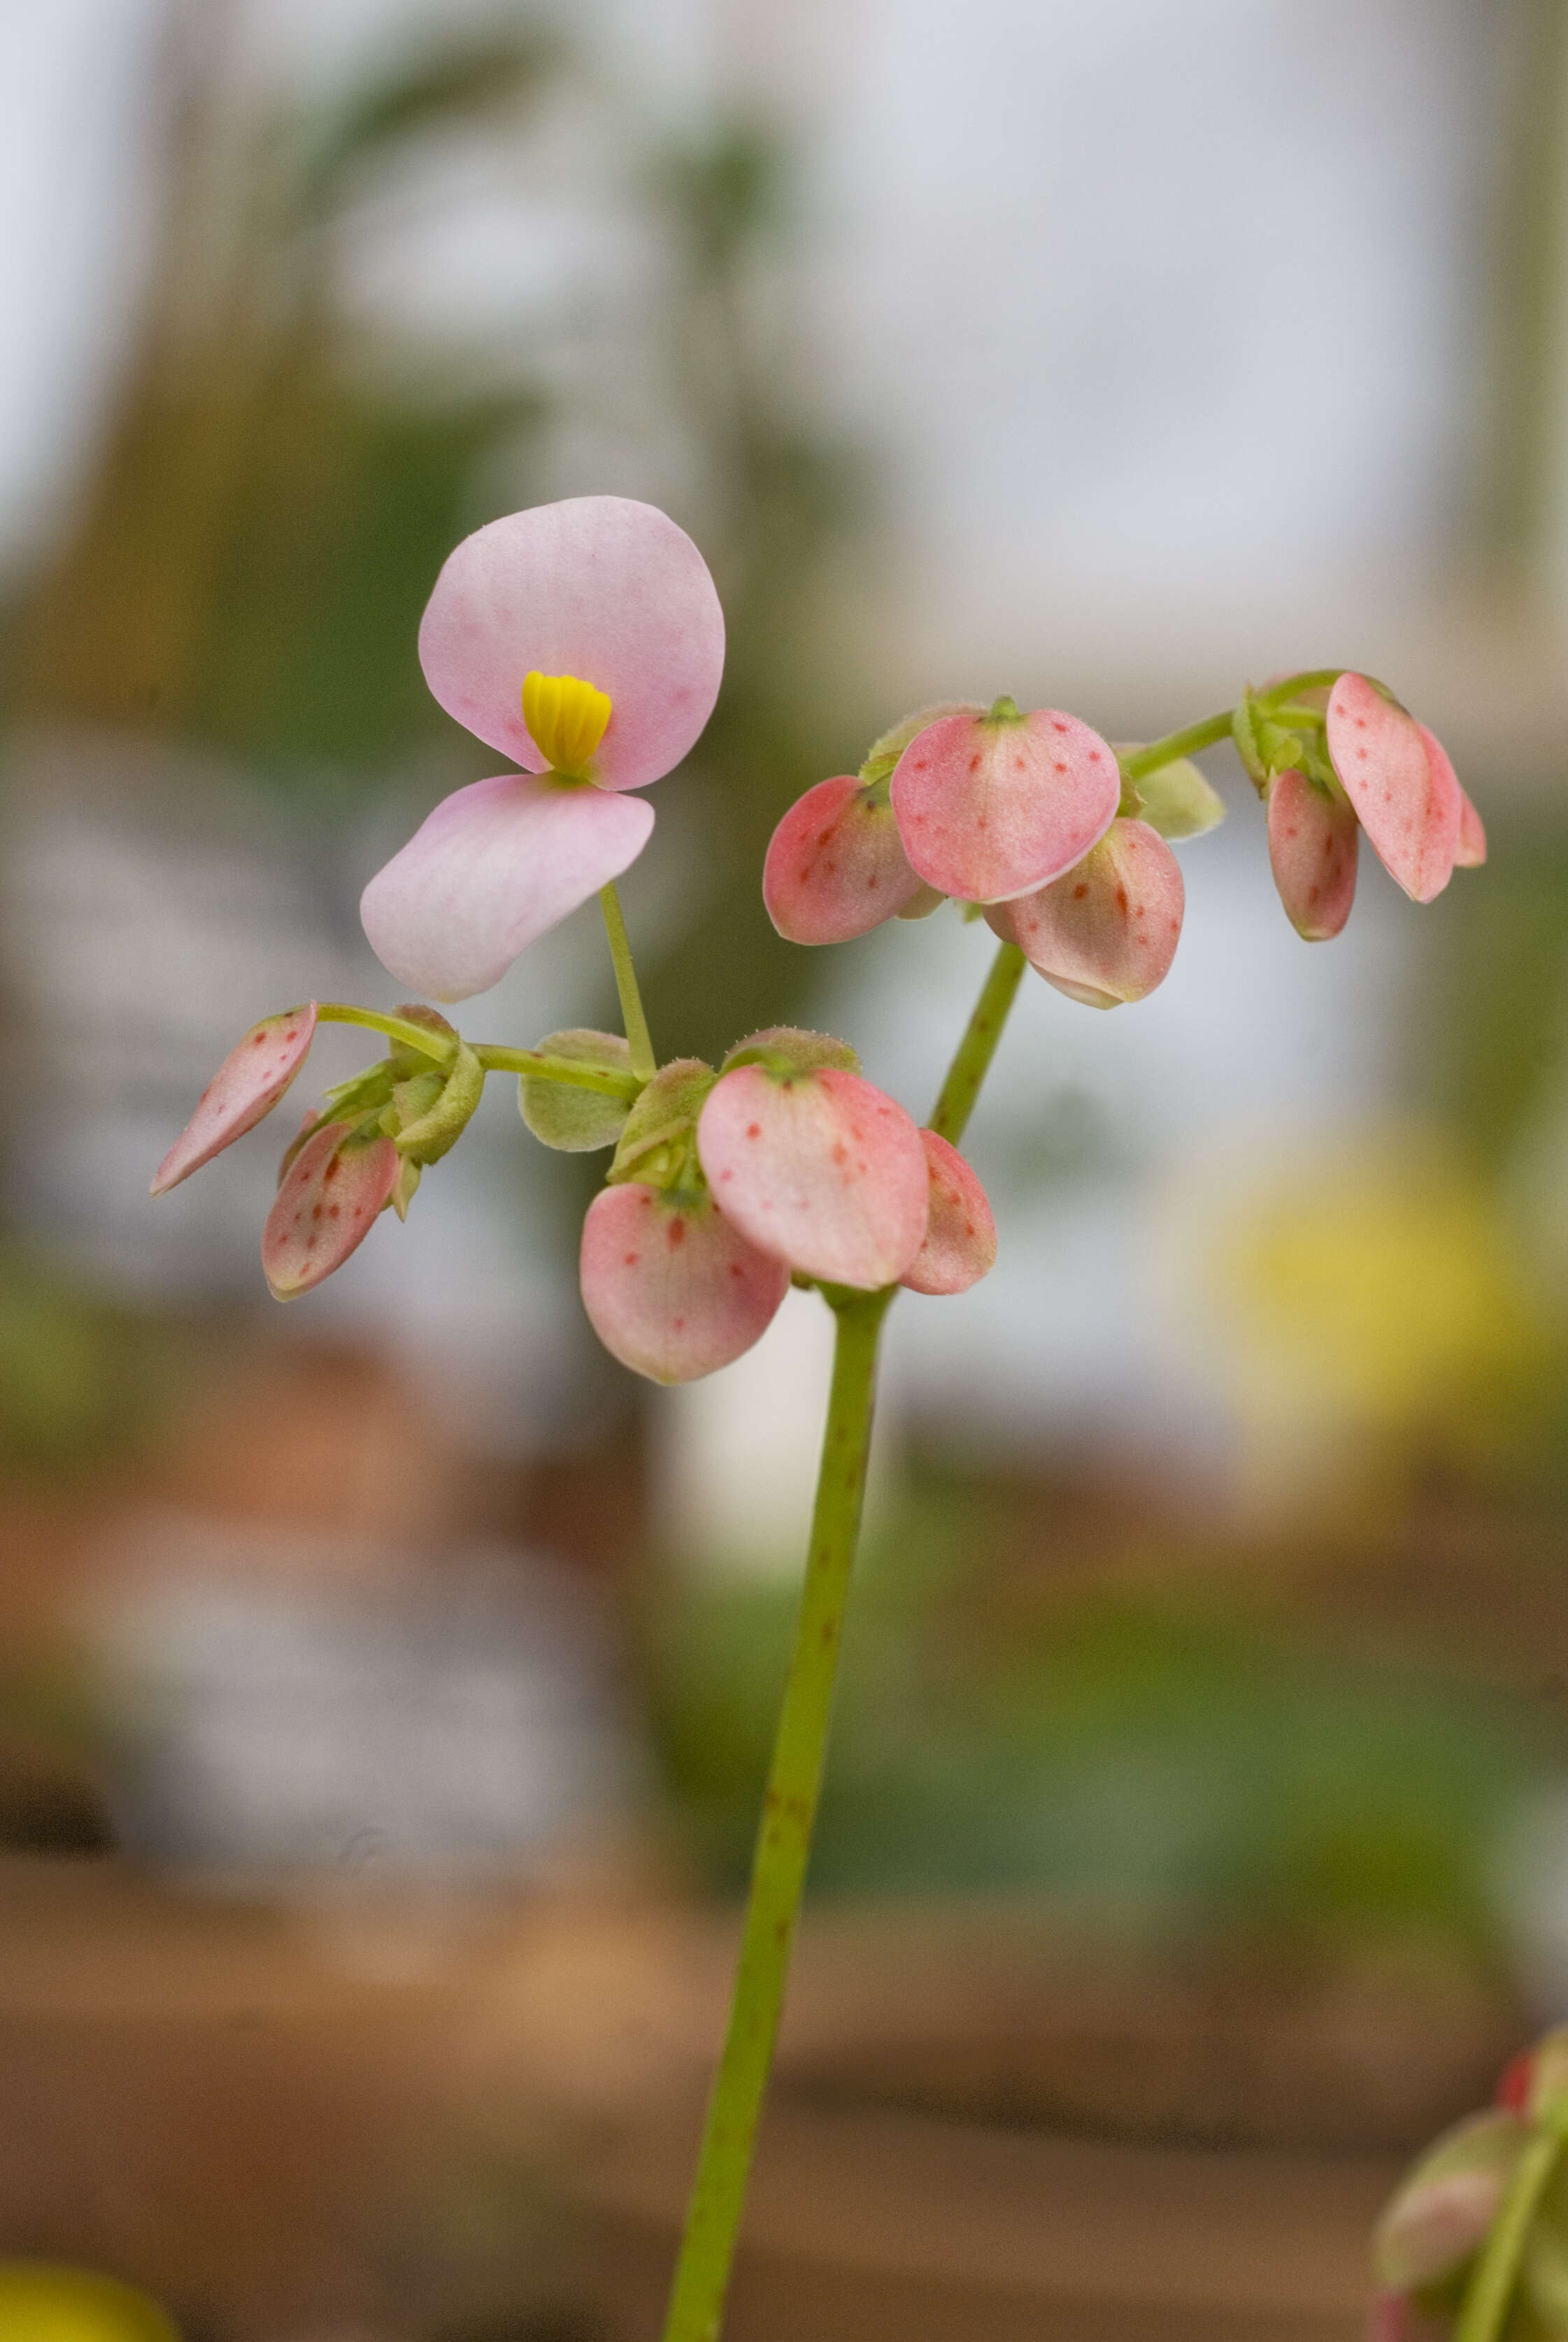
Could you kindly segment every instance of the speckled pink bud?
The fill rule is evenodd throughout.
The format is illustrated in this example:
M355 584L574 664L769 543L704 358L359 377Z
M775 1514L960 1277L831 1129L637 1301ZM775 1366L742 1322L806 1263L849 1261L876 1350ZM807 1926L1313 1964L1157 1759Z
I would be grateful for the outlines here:
M155 1197L170 1190L262 1120L289 1088L309 1052L318 1019L314 1001L257 1023L226 1058L204 1093L190 1121L162 1162L150 1186Z
M928 1165L918 1130L904 1109L862 1077L835 1068L782 1076L749 1064L724 1075L707 1097L698 1123L697 1144L703 1168L722 1212L754 1244L809 1276L869 1291L899 1280L913 1262L924 1237L928 1209Z
M989 923L999 936L1016 943L1034 967L1057 989L1085 1005L1105 1008L1143 998L1164 980L1173 962L1183 923L1185 888L1172 850L1151 826L1138 819L1120 818L1074 869L1041 891L987 913Z
M926 727L906 747L892 777L892 801L907 858L920 877L946 896L983 904L1005 901L1034 892L1080 861L1114 817L1123 786L1114 753L1097 734L1070 716L1048 708L1020 716L1003 701L990 714L952 716Z
M1327 744L1333 765L1378 856L1399 885L1417 902L1429 902L1449 883L1460 842L1461 791L1448 758L1432 735L1359 674L1342 673L1330 696L1325 723Z
M929 1167L928 1218L925 1236L913 1263L899 1281L906 1287L924 1295L944 1296L962 1293L984 1276L994 1264L998 1245L994 1219L982 1185L969 1164L949 1142L927 1128L919 1132Z
M901 911L924 892L924 882L909 864L885 790L864 786L852 776L825 779L804 794L777 825L765 858L763 885L764 902L775 928L789 940L808 946L843 942L865 934Z
M711 1196L664 1191L639 1181L606 1187L596 1196L584 1219L580 1253L580 1279L584 1308L601 1341L624 1366L664 1385L698 1379L731 1363L761 1338L790 1285L788 1265L754 1245L719 1212Z
M1359 823L1350 802L1316 786L1301 771L1289 768L1271 782L1267 801L1267 834L1271 868L1282 903L1298 934L1308 941L1331 939L1342 931L1352 909L1356 884Z
M327 1124L311 1135L287 1168L265 1226L262 1246L263 1269L275 1297L287 1301L316 1286L345 1262L363 1240L393 1192L402 1160L392 1138L379 1135L367 1140L353 1136L349 1125Z

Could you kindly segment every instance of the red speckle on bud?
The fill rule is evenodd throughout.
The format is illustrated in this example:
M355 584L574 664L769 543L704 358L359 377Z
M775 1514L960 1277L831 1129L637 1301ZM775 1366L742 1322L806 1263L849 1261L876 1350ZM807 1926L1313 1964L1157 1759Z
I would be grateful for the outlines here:
M350 1142L350 1125L328 1124L311 1134L294 1159L281 1183L264 1230L261 1256L268 1285L276 1299L293 1299L320 1284L352 1255L392 1196L402 1163L397 1148L389 1136Z
M1034 967L1057 989L1085 1005L1104 1008L1143 998L1164 980L1174 960L1183 916L1184 889L1179 867L1168 846L1147 823L1120 817L1071 873L1037 893L986 914L995 934L1016 943Z
M318 1019L315 1002L261 1021L229 1054L203 1095L188 1125L164 1159L150 1186L155 1197L169 1191L261 1121L289 1088L309 1052Z
M972 1167L950 1143L930 1129L919 1132L930 1169L927 1231L914 1261L899 1281L906 1287L924 1295L944 1296L963 1292L984 1276L994 1265L997 1247L996 1226L983 1187Z
M1326 741L1333 767L1379 858L1405 892L1419 902L1430 902L1449 882L1460 846L1462 792L1446 755L1430 733L1358 674L1342 673L1331 695L1325 720Z
M760 1339L789 1288L786 1264L759 1249L732 1226L709 1196L662 1192L642 1182L625 1182L602 1190L585 1215L580 1254L580 1279L584 1308L601 1341L625 1366L664 1385L697 1379L732 1362Z
M845 775L824 781L806 792L780 821L770 844L764 869L764 899L775 928L791 942L812 945L841 942L857 937L894 916L922 892L923 881L910 865L887 797Z
M890 797L909 860L919 876L944 894L966 901L994 904L1035 891L1078 862L1109 826L1120 799L1120 776L1114 756L1098 735L1071 716L1043 710L1004 722L966 714L944 718L917 736L893 775Z
M1297 933L1308 941L1331 939L1341 932L1350 914L1355 891L1359 826L1352 805L1314 786L1303 774L1293 768L1277 775L1270 786L1267 805L1267 832L1271 867L1280 898Z

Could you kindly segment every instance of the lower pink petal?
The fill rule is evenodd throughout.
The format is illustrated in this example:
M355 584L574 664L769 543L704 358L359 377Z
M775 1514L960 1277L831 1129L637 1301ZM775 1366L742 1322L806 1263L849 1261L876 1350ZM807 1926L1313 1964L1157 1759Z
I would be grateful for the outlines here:
M924 883L909 864L888 798L847 776L824 781L806 792L779 822L767 851L763 881L764 902L775 928L788 939L804 945L837 943L855 938L898 914L924 890Z
M905 749L893 776L890 794L905 852L917 875L945 896L983 904L1008 900L1036 890L1080 860L1114 819L1122 792L1115 754L1097 734L1072 716L1046 708L1010 722L961 714L928 726Z
M1120 818L1074 868L1035 894L996 908L986 916L995 933L1016 943L1032 964L1054 987L1085 1005L1104 1008L1143 998L1164 980L1174 960L1183 918L1184 889L1179 866L1170 848L1154 829L1141 820Z
M1461 787L1460 794L1460 823L1454 862L1456 867L1476 867L1485 864L1487 857L1487 839L1483 824L1473 802Z
M320 1284L355 1251L392 1194L402 1159L391 1137L378 1136L368 1141L348 1140L349 1126L330 1123L308 1137L285 1173L265 1226L262 1247L264 1271L272 1292L280 1301L294 1298Z
M1353 806L1316 786L1300 770L1287 769L1272 780L1267 801L1267 834L1271 867L1280 898L1297 933L1305 940L1329 940L1342 931L1352 909L1356 884L1359 826Z
M665 1192L636 1181L606 1187L596 1196L584 1219L580 1253L580 1279L584 1308L601 1341L624 1365L664 1385L695 1380L732 1362L761 1338L790 1285L787 1265L748 1242L707 1197Z
M901 1107L860 1076L834 1068L781 1077L754 1065L738 1067L721 1077L704 1105L697 1129L699 1156L719 1207L752 1242L809 1276L869 1291L899 1279L914 1259L925 1234L929 1177L919 1131Z
M627 868L644 846L654 825L654 809L641 797L509 774L456 790L438 805L406 846L372 879L362 896L360 917L372 947L390 974L427 997L452 1002L488 990L526 947Z
M310 1049L318 1019L315 1002L259 1022L227 1056L203 1094L190 1122L161 1163L150 1186L155 1196L166 1193L262 1120L289 1088Z
M927 1158L929 1176L928 1219L925 1236L913 1263L899 1280L905 1287L925 1295L946 1296L963 1292L984 1276L994 1264L997 1247L995 1223L984 1189L973 1168L950 1143L928 1128L919 1133Z
M1462 793L1446 754L1423 726L1388 700L1361 675L1342 673L1331 695L1326 717L1327 744L1333 766L1377 855L1399 885L1416 901L1428 902L1448 884L1459 846Z

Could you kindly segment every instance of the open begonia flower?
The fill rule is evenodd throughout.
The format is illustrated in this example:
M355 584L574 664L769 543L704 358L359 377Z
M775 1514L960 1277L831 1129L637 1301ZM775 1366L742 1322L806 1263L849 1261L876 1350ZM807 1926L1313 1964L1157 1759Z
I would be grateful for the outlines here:
M404 1159L390 1136L360 1136L348 1125L329 1123L311 1131L288 1163L263 1232L263 1269L275 1297L286 1301L315 1287L345 1261L364 1239L382 1209L392 1201Z
M1266 804L1267 841L1272 872L1280 898L1298 935L1309 941L1330 939L1340 933L1349 916L1355 893L1360 823L1349 799L1316 783L1293 767L1275 775L1268 786Z
M1174 853L1149 824L1124 816L1114 821L1104 836L1074 868L1034 895L992 908L986 919L999 937L1014 943L1052 986L1083 1004L1104 1009L1143 998L1168 974L1179 941L1184 908L1184 885Z
M767 1328L790 1286L789 1264L753 1244L721 1213L710 1194L684 1189L667 1191L634 1180L604 1188L592 1204L584 1222L579 1267L584 1309L601 1341L621 1363L663 1385L695 1380L727 1365L752 1346Z
M999 699L986 713L949 716L925 727L905 747L891 779L891 799L906 856L919 876L943 895L986 905L1034 893L1077 863L1104 833L1116 815L1123 785L1115 754L1102 737L1073 716L1047 708L1022 715L1010 699Z
M1330 696L1325 720L1326 743L1333 768L1377 855L1396 882L1417 902L1429 903L1447 884L1460 853L1463 815L1462 792L1447 756L1431 733L1360 674L1342 672ZM1474 809L1466 826L1467 851L1485 847Z
M924 1237L928 1213L929 1172L918 1129L902 1106L858 1076L836 1067L780 1074L759 1063L736 1066L719 1079L704 1105L696 1130L701 1166L722 1211L751 1241L811 1276L869 1291L898 1280L912 1265Z
M464 541L444 564L421 625L418 653L433 694L451 716L525 769L470 785L447 797L364 891L360 916L372 947L394 976L429 997L454 1002L490 987L525 947L628 867L646 842L654 816L646 802L621 795L655 781L689 753L713 710L724 666L724 620L711 576L693 541L661 511L628 498L593 495L534 508L493 522Z
M850 775L822 781L805 793L780 821L770 843L764 868L764 901L774 926L787 940L804 945L837 943L856 938L903 911L928 890L906 856L885 785L866 784Z
M309 1052L317 1024L316 1004L312 1002L262 1020L252 1028L224 1061L204 1092L190 1120L158 1167L149 1189L154 1197L165 1194L259 1123L288 1090Z
M916 1256L899 1281L907 1288L929 1296L950 1296L964 1292L984 1276L994 1264L998 1242L994 1219L980 1180L957 1149L933 1130L922 1129L919 1135L926 1155L929 1175L927 1230Z

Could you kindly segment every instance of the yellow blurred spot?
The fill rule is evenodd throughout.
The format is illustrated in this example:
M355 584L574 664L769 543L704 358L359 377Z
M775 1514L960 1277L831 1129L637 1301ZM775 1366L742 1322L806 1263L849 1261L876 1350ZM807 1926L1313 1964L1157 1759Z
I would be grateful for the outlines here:
M554 769L567 776L581 776L604 734L612 711L611 697L587 682L572 676L550 676L530 670L522 686L523 717L536 746Z
M179 2342L175 2327L153 2301L115 2280L91 2272L43 2263L0 2261L0 2342Z

